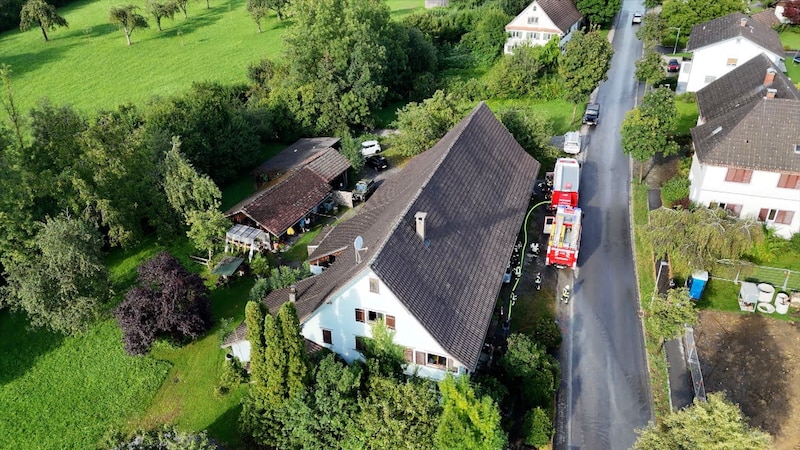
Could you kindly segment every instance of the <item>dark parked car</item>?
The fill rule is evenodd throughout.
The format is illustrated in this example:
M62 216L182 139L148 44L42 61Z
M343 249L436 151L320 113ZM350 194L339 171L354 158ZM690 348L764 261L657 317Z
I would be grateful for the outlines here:
M385 157L381 155L374 155L366 158L366 164L367 166L379 171L388 168L388 163Z
M676 59L670 59L668 63L667 70L669 72L678 72L680 69L680 64L678 60Z
M583 117L582 123L588 125L593 126L597 125L599 119L600 109L600 104L595 103L588 104Z
M800 55L796 56L793 57L793 62L796 64L800 64Z

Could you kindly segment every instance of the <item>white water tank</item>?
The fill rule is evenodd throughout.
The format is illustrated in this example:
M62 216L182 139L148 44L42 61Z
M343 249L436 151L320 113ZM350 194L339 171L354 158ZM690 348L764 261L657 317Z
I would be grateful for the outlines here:
M770 284L766 283L761 283L757 286L759 291L758 302L762 303L770 303L772 302L775 291L774 287Z
M775 309L778 314L786 314L788 311L790 302L788 294L781 292L777 294L775 301Z

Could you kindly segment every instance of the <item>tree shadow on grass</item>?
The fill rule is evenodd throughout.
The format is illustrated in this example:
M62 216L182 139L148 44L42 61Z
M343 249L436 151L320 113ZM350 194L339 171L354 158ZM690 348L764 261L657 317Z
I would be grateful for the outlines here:
M39 358L61 345L63 340L62 336L43 329L29 329L29 323L24 313L13 314L8 311L0 311L0 387L23 375L36 364Z
M83 28L84 29L75 29L64 35L65 38L88 38L86 39L94 38L117 32L121 32L118 25L110 23L106 23Z
M14 79L27 72L34 71L43 66L45 66L63 57L63 54L78 43L72 44L60 44L48 45L42 50L16 54L3 57L2 63L10 66L12 71L11 76L12 85L14 83Z
M243 445L242 440L242 436L239 430L239 416L242 410L241 403L230 408L217 418L207 429L209 436L215 440L224 442L228 448L241 448Z

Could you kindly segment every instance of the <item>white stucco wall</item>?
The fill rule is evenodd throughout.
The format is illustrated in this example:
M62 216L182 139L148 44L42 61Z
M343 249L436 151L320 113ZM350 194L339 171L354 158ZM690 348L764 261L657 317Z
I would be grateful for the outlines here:
M230 348L233 355L243 363L249 362L250 358L251 345L248 340L243 340L232 344Z
M553 35L559 36L561 41L560 45L564 45L565 42L569 40L569 36L565 36L564 34L544 12L538 4L538 2L534 2L529 5L505 27L506 31L510 34L504 46L504 53L509 54L513 54L513 48L527 44L531 46L544 45L548 42ZM538 23L528 23L528 17L533 17L538 18ZM522 35L517 37L513 36L514 31ZM571 28L570 33L573 29L577 28L577 24Z
M696 92L710 83L706 81L706 76L713 76L717 79L738 67L763 52L772 62L777 64L782 59L777 55L768 51L747 39L737 37L695 50L690 67L690 71L687 78L686 91L691 92ZM726 61L730 58L737 59L736 65L728 65ZM679 83L683 80L679 74Z
M790 20L783 15L784 10L784 6L779 4L775 6L775 15L781 22L782 23L788 23L789 21Z
M364 358L355 348L355 336L371 337L371 324L356 321L355 308L375 311L394 316L396 321L394 343L418 351L433 353L451 359L450 355L410 313L389 289L386 285L379 281L379 294L370 292L370 277L377 278L371 270L367 269L336 293L330 302L324 304L302 324L302 333L308 339L332 350L349 362ZM417 372L419 376L436 379L442 379L448 371L426 366L419 366ZM333 344L324 344L322 329L331 330ZM407 372L412 373L417 368L415 364L409 364ZM460 367L460 363L453 359L453 367Z
M738 204L743 206L739 217L748 217L757 218L761 208L789 211L795 211L791 225L775 224L769 224L781 237L789 238L794 233L800 232L800 190L794 189L778 188L780 173L761 171L753 171L750 183L725 182L727 168L718 166L702 165L694 155L689 177L691 181L690 192L690 200L707 207L712 203Z

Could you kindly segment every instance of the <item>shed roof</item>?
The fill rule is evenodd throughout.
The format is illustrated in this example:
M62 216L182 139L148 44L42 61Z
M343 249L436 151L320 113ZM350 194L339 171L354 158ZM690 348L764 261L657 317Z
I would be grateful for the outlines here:
M307 166L291 173L273 185L252 195L227 211L225 215L229 217L242 213L274 236L280 236L290 227L310 212L324 200L330 191L331 187L325 180Z
M485 104L481 103L433 147L410 161L400 175L384 183L354 217L338 225L311 255L312 259L341 251L332 267L322 273L297 283L297 309L303 321L322 303L369 266L409 310L447 351L470 369L476 366L502 283L502 278L527 209L534 181L540 166L514 139ZM284 289L270 293L264 301L271 311L288 299L288 291ZM415 213L427 212L425 242L415 232ZM355 236L362 236L365 248L360 264L356 262L353 244Z

